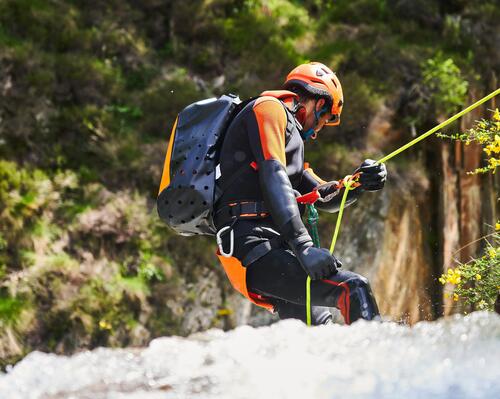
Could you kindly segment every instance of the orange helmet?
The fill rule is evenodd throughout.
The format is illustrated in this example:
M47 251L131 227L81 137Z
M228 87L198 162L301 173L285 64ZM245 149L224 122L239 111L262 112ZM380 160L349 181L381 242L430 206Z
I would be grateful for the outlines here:
M285 83L285 89L294 86L300 86L310 93L322 97L326 97L330 99L332 103L330 111L334 118L325 125L334 126L340 124L340 116L343 104L343 94L340 82L334 72L329 68L323 64L318 62L309 62L311 63L299 65L288 74Z

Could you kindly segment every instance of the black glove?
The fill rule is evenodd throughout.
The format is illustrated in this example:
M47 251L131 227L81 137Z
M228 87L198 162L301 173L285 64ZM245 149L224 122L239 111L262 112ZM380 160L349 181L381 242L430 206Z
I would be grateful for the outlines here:
M290 247L296 256L302 267L312 280L322 279L337 273L337 268L342 266L342 263L330 253L327 249L314 247L312 241L310 240L301 243L297 240L288 241Z
M332 274L336 272L336 266L341 264L325 249L315 248L311 238L301 219L293 188L282 164L276 160L266 160L259 163L258 168L260 186L262 190L265 203L277 228L296 256L299 262L308 275L313 279L318 279Z
M379 190L383 188L387 177L387 172L386 168L384 164L380 164L375 161L370 159L366 159L354 173L361 172L359 183L361 184L361 188L367 191L375 191Z

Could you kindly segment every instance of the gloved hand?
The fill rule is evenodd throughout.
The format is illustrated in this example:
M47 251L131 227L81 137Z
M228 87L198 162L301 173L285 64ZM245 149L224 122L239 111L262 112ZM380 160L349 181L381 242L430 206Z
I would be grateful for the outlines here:
M299 238L287 242L293 251L302 267L312 280L322 279L337 273L337 268L342 266L342 263L330 253L327 249L314 247L312 241L308 240L304 241Z
M375 161L370 159L366 159L354 173L362 172L361 173L359 181L361 184L360 188L369 191L375 191L379 190L383 188L387 177L387 170L384 164L379 164Z
M309 276L313 279L319 279L336 273L336 267L341 265L339 261L331 255L328 250L314 247L310 236L301 219L293 189L284 167L279 161L271 159L260 162L258 170L260 186L262 190L265 203L268 208L274 222L282 236L296 256L300 264Z

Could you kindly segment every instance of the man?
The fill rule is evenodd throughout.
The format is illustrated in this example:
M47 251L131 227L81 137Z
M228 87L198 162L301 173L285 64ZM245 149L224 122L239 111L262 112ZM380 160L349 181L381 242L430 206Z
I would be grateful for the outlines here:
M336 75L325 65L313 62L296 67L287 77L283 91L266 91L243 108L229 126L220 153L220 184L226 187L216 206L215 222L220 238L220 250L234 247L232 259L219 256L234 287L255 303L278 312L280 318L297 318L305 321L306 280L308 275L313 279L311 286L312 324L327 324L332 317L326 306L339 308L347 324L361 318L369 320L379 317L378 309L367 280L358 274L340 269L341 263L324 248L314 248L312 240L302 221L296 197L309 192L325 182L314 174L304 163L304 140L316 137L324 125L339 125L343 102L342 88ZM349 193L348 204L354 202L363 191L374 191L383 188L387 173L384 165L367 159L357 170L360 174L360 186ZM337 212L343 192L332 183L318 189L323 198L329 194L330 200L316 203L318 209L329 212Z

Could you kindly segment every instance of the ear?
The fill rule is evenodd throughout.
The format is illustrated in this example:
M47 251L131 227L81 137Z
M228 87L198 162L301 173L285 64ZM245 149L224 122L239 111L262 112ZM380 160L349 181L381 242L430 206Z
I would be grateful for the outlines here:
M316 105L316 111L319 112L325 107L326 102L324 98L321 98L317 100Z

